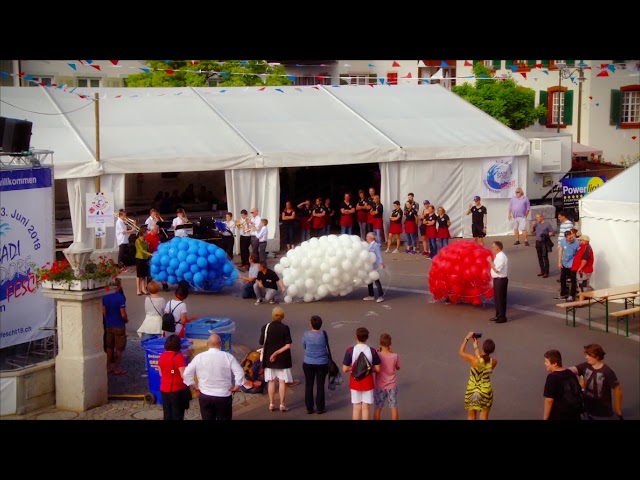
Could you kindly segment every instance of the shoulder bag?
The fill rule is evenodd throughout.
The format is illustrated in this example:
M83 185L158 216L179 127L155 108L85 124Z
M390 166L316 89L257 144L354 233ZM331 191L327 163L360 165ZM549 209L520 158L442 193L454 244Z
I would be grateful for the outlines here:
M263 361L264 351L265 345L266 347L267 334L270 323L268 323L265 328L264 340L263 347L259 349L258 349L260 353L260 358L261 364Z

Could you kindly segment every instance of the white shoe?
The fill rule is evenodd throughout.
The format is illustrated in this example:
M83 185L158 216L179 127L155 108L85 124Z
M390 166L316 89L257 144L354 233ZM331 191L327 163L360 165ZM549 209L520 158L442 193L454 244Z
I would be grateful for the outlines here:
M264 301L261 299L257 299L257 302L256 300L255 305L258 305L262 303Z
M380 297L376 299L377 304L378 303L380 303L384 302L384 297Z
M384 253L389 253L390 252L389 248L387 248Z
M398 249L394 249L392 253L396 254L399 253Z
M363 300L368 301L375 300L375 297L371 296L367 296L363 298Z

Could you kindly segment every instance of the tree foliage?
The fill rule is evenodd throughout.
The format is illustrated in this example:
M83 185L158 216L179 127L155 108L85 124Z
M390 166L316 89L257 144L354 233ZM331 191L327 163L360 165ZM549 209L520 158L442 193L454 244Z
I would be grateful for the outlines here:
M524 129L547 115L547 108L543 105L535 106L535 94L534 90L520 86L511 78L503 79L496 79L482 62L477 62L473 69L476 79L475 87L467 82L461 85L453 86L452 91L470 103L514 130Z
M132 75L127 78L127 87L177 87L192 86L196 87L209 86L229 87L236 86L268 86L291 85L292 81L286 77L285 67L281 65L272 66L263 60L244 61L236 60L221 61L215 60L186 61L182 60L150 60L146 62L150 71Z

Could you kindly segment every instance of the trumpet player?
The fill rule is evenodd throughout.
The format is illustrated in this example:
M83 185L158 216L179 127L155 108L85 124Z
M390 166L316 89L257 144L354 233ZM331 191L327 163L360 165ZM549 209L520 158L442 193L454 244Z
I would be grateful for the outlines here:
M127 216L125 209L120 209L118 215L118 219L115 226L117 243L118 245L118 264L124 265L125 258L129 258L128 252L129 248L129 236L133 233L137 232L135 225Z
M149 217L146 219L145 223L147 226L149 231L151 231L152 227L161 221L164 221L162 217L160 215L157 209L153 208L151 208Z

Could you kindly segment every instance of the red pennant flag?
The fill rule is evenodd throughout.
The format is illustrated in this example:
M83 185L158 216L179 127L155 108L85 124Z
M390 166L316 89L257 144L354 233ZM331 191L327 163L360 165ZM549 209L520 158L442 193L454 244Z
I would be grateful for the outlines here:
M117 99L121 98L121 95L116 95L118 96L113 97Z
M369 86L373 88L374 86L375 85L370 83Z
M464 66L467 67L473 67L473 64L467 60L465 60Z
M320 81L323 81L324 79L324 77L322 76L316 76L314 77Z
M591 100L594 98L591 96L589 96L589 99Z
M261 88L257 90L259 91L263 91L267 88L265 87L261 87Z
M21 77L23 77L25 74L25 72L19 72L18 76Z
M520 72L522 76L526 79L527 77L526 76L526 72Z
M117 65L119 62L119 60L110 60L110 61L113 65Z
M165 70L165 73L169 75L172 75L176 72L173 70Z
M400 67L400 64L396 61L394 61L392 65L392 67Z
M314 88L314 89L319 90L319 87L315 86L311 87Z
M535 64L533 65L535 69L536 68L543 68L542 64L540 63Z
M603 69L607 68L609 64L600 64L600 68Z
M99 65L91 65L91 67L92 67L99 71L101 70Z
M636 140L637 139L637 135L636 137L635 135L631 137L633 139L631 140Z
M608 76L608 71L606 70L604 70L598 74L597 77L608 77L609 75Z
M79 95L79 97L83 99L86 98L85 95Z
M406 76L400 77L403 78L412 78L412 75L410 71Z
M191 64L194 65L198 65L199 63L199 61L195 60L191 60Z

